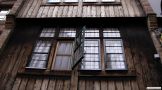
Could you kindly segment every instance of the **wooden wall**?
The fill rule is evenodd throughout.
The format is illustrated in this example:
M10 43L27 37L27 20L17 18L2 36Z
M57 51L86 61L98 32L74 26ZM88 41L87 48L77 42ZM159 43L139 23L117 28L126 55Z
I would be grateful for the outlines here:
M22 7L17 17L20 18L40 18L63 17L141 17L145 16L145 15L138 0L121 0L121 3L119 4L100 5L90 4L86 4L86 5L80 1L80 2L74 5L75 4L67 4L63 5L53 4L47 4L46 0L26 0L25 4Z
M78 90L145 90L146 86L160 86L161 82L161 72L158 68L157 62L153 59L154 48L150 40L150 38L148 32L145 28L136 26L127 26L127 28L123 27L120 28L121 31L123 36L125 50L127 62L130 66L134 67L136 71L136 77L131 78L123 77L118 77L113 78L109 77L106 77L106 79L100 79L100 77L94 78L96 79L90 78L78 78L78 87L77 85ZM1 90L5 89L8 90L40 90L72 90L71 83L72 78L71 77L65 78L65 76L63 76L64 78L58 76L54 76L50 75L51 76L45 75L41 76L33 75L21 75L17 74L18 70L24 67L25 62L27 62L29 56L38 33L40 29L40 27L34 26L36 27L24 26L16 29L5 50L2 54L0 60L0 86ZM77 76L73 76L76 77L77 79Z

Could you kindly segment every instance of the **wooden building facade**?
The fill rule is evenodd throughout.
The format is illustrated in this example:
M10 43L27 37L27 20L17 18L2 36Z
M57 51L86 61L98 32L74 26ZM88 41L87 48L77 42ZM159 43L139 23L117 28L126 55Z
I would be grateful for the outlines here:
M155 44L152 40L150 30L154 29L154 14L147 0L75 0L17 0L7 16L4 29L9 31L8 40L5 45L5 47L0 57L0 90L145 90L149 87L160 87L162 84L161 64L159 58L155 58L154 56L157 52Z

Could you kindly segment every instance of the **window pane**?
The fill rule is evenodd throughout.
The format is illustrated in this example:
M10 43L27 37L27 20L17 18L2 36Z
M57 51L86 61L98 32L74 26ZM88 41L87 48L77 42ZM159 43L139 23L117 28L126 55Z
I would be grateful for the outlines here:
M32 56L32 60L42 60L40 61L44 60L43 61L47 60L48 56L48 54L33 54Z
M102 2L115 2L115 0L102 0Z
M72 28L67 28L65 29L61 29L59 35L59 37L75 37L76 33L76 32L77 31Z
M60 2L60 0L48 0L48 2Z
M124 57L123 54L108 54L107 56L110 61L124 61Z
M46 61L44 61L32 60L29 65L30 68L45 68L46 66Z
M107 40L106 42L106 46L122 46L122 41L118 40Z
M40 36L41 37L54 37L55 33L55 30L51 28L44 28L41 33Z
M59 42L58 51L57 49L57 54L66 55L73 53L72 52L72 42Z
M123 53L122 48L123 47L106 47L106 53Z
M57 55L55 61L56 59L54 67L55 70L70 70L71 64L71 56L65 56L61 55L63 56Z
M95 30L91 29L93 30L85 30L85 37L99 37L99 30Z
M99 46L99 42L94 40L85 40L84 45L85 46L92 46L90 47L95 46Z
M121 37L120 32L117 28L107 28L103 30L103 36L106 37Z
M84 53L99 53L99 48L97 47L84 47Z
M99 55L97 54L85 54L84 61L88 61L92 62L95 61L99 61Z
M56 70L70 70L71 68L72 53L72 42L62 41L60 41L58 45L58 46L55 59L54 62L55 60L53 69Z
M82 64L81 69L90 70L96 70L100 69L100 62L82 62Z
M83 0L83 2L97 2L97 0Z
M48 53L50 49L51 43L52 42L46 41L38 41L36 44L34 51L34 52L43 53Z
M65 2L78 2L78 0L65 0Z
M116 69L114 70L121 69L126 69L125 62L108 62L108 69Z

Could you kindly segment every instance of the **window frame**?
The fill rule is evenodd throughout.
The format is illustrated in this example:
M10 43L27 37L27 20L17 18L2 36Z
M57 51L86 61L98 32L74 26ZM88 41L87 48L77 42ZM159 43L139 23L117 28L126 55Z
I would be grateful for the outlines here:
M100 39L87 39L85 36L85 41L97 41L98 42L98 46L94 46L97 47L98 47L98 53L89 53L87 54L98 55L98 61L84 61L84 57L83 59L80 65L80 66L79 70L84 71L101 71L102 70L102 66L101 61L102 63L101 59L101 55L100 51L101 53L100 47L101 49L100 44ZM82 63L84 62L98 62L99 64L99 69L82 69ZM84 51L84 56L86 54ZM85 48L85 43L84 46ZM90 47L89 45L88 47Z
M57 47L59 47L59 43L62 42L66 43L64 42L70 42L72 45L72 46L73 47L73 43L75 41L69 40L57 40L57 44L55 48L55 52L53 58L52 65L50 70L53 71L71 71L71 69L72 71L71 66L70 67L70 69L55 69L56 58L57 56L57 52L59 48ZM71 51L71 55L66 55L68 56L72 56L70 57L71 59L71 64L70 65L72 65L72 61L73 59L72 54L73 56L73 49L72 47L71 49L72 49Z
M26 63L25 69L29 69L38 70L46 70L48 65L49 58L52 46L53 46L53 43L51 42L49 41L51 40L36 40L35 44L33 46L32 51L29 57L30 57L28 60L27 65ZM45 68L29 67L30 62L31 64L33 54L47 54L47 57L45 61L46 61L46 63ZM46 43L46 41L51 43L51 45L50 45L48 53L44 53L40 52L42 53L34 52L34 51L37 45L37 42L40 41L45 41Z
M104 39L104 55L105 69L107 71L127 71L128 70L128 66L127 66L125 54L124 49L123 40L121 39ZM110 57L109 59L107 55L111 55L114 54L122 54L123 55L123 59L125 59L121 62L124 62L125 69L116 69L108 68L109 66L106 67L106 63L108 63L109 61L109 63L113 61L110 60ZM106 47L109 47L107 46L106 45L106 41L121 41L121 46L114 46L117 47L121 47L122 49L122 53L105 53L107 52ZM108 46L111 47L115 47L113 46ZM118 61L114 61L112 62L117 62Z

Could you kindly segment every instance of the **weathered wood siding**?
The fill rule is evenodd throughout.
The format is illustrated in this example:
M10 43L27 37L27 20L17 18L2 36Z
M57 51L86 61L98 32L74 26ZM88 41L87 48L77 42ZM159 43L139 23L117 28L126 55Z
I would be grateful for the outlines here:
M20 18L43 18L60 17L140 17L145 16L145 15L138 0L121 0L121 4L110 4L106 5L86 4L86 5L80 1L79 3L76 3L76 5L70 4L69 5L65 4L66 5L47 4L46 0L26 0L25 4L22 7L22 8L19 13L17 17Z
M136 26L137 27L134 27L120 28L121 32L122 32L125 50L127 62L129 66L135 68L136 72L136 77L132 78L122 77L121 79L120 77L116 78L107 77L107 79L100 79L100 77L98 77L94 79L88 78L89 79L80 78L79 76L78 82L78 90L145 90L146 86L160 86L161 82L161 75L159 70L158 69L156 62L153 58L154 47L151 43L149 35L146 29L145 28ZM71 86L71 79L74 79L69 77L65 79L66 78L59 78L52 75L49 76L47 75L38 76L34 75L17 75L18 70L24 67L27 61L32 49L32 47L36 39L37 35L39 31L39 27L27 27L23 26L22 28L18 28L14 33L12 39L11 37L10 42L7 46L7 47L3 53L0 60L0 88L3 90L4 88L7 90L61 90L72 90L70 86ZM78 76L73 76L77 78Z

